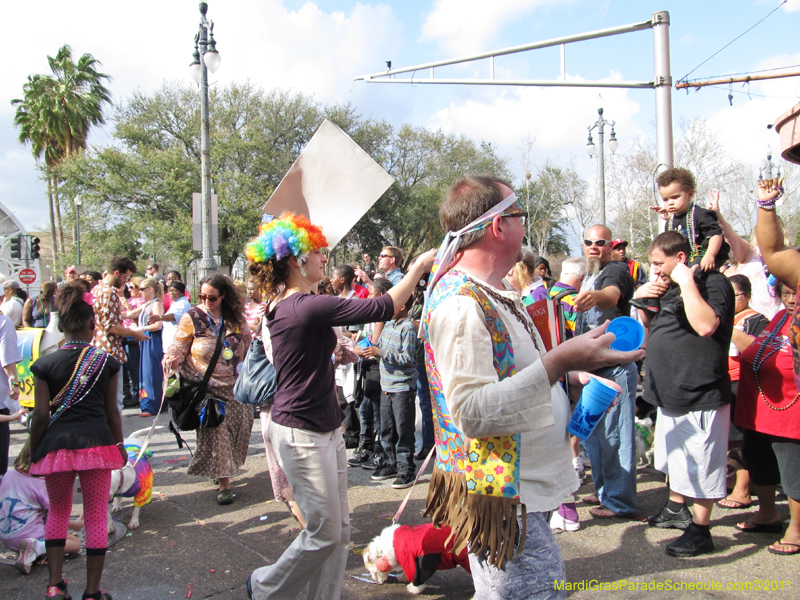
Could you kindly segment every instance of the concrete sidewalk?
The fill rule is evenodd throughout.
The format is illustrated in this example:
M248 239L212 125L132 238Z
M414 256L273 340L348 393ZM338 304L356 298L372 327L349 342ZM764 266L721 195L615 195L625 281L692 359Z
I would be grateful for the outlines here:
M254 569L277 559L299 531L284 505L274 502L263 453L259 421L255 422L249 457L240 475L233 480L234 505L221 507L215 503L215 488L208 480L185 475L191 457L186 448L178 450L173 436L166 429L158 430L151 443L155 476L153 502L141 509L140 526L108 551L102 586L117 600L146 600L186 598L246 600L245 580ZM570 598L703 598L726 599L753 598L800 598L799 557L774 556L765 550L778 536L740 533L733 526L748 511L714 511L714 534L718 552L693 559L677 559L667 556L664 549L680 532L650 528L645 524L620 520L597 520L588 515L588 506L578 503L582 530L557 535L567 566L568 582L597 581L599 585L626 580L623 589L572 590ZM344 600L410 597L403 584L393 582L381 586L354 579L367 575L359 551L390 522L407 490L393 490L388 482L372 483L369 471L350 468L351 549L342 596ZM9 600L42 598L47 584L47 567L36 565L29 576L21 576L13 567L0 565L0 599ZM797 587L772 592L723 590L715 591L651 591L629 589L629 584L699 583L725 585L752 582L759 578L792 583ZM465 570L438 571L421 597L461 600L472 598L471 578ZM644 468L639 471L639 505L643 515L657 512L667 494L659 474ZM409 524L421 522L431 466L416 488L400 522ZM64 570L73 598L79 599L85 581L84 558L67 561ZM145 427L151 421L139 418L136 410L124 410L123 426L126 433ZM13 461L26 436L22 426L12 425L11 456ZM590 494L590 485L584 485L578 496ZM130 514L130 502L125 503L124 523ZM789 518L785 500L778 507ZM194 434L187 434L187 440L194 449ZM168 418L161 416L158 424L166 426Z

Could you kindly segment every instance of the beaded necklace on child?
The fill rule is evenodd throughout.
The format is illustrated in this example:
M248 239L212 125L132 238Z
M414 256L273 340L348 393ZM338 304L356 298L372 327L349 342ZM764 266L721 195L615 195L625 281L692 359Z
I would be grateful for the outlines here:
M63 414L65 410L74 405L86 397L99 379L99 375L102 371L107 361L109 355L93 346L88 342L76 340L70 340L58 350L69 350L83 348L70 378L67 383L57 395L50 402L50 409L57 408L51 416L48 425L49 426Z
M696 235L694 222L695 208L695 203L691 202L686 215L686 225L687 237L690 245L691 253L690 262L696 258L698 254L698 250L696 244L695 235ZM683 233L677 229L675 222L675 216L673 215L668 220L666 230L669 231L677 231Z
M759 378L759 371L761 367L768 358L785 347L790 343L786 339L762 358L762 355L767 347L775 338L789 317L788 310L770 333L760 345L753 362L753 369L757 386L759 392L759 396L765 403L768 407L776 411L784 411L788 409L796 403L800 397L800 393L796 394L794 398L788 405L779 408L771 404L763 392L761 386Z

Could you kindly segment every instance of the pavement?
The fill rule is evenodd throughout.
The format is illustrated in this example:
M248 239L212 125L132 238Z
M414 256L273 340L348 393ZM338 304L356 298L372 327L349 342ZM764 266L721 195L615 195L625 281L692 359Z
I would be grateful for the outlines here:
M185 475L191 456L187 448L178 449L173 435L166 430L167 417L163 414L149 448L153 450L154 500L140 511L140 528L127 533L108 552L101 587L113 595L114 600L166 600L182 598L246 600L245 580L255 568L274 562L300 530L283 504L273 501L258 419L254 426L248 458L240 474L233 480L234 504L222 507L215 503L215 488L207 479ZM703 598L711 599L800 598L800 557L775 556L765 550L778 536L738 532L733 525L756 510L714 510L713 519L716 553L684 560L665 555L665 547L681 532L651 528L642 523L619 519L597 520L588 515L589 505L578 503L581 531L557 534L567 569L568 597L576 599ZM388 524L408 490L393 490L389 482L371 482L370 471L351 467L348 472L351 519L351 547L342 594L344 600L410 597L404 585L391 580L383 586L357 579L369 579L360 555L361 549ZM47 583L47 566L34 566L31 575L22 576L11 566L0 565L0 600L42 599ZM464 569L437 572L420 597L431 599L469 600L473 595L471 578ZM639 506L642 515L654 514L667 499L662 476L650 467L640 467L638 474ZM401 518L401 524L421 523L431 469L429 465ZM85 560L80 557L65 562L64 573L74 598L79 599L85 582ZM150 425L151 419L138 418L138 410L126 409L123 413L123 427L126 434ZM12 462L25 440L25 429L17 423L12 424L10 457ZM578 491L578 498L592 493L590 480ZM700 591L688 589L689 585L723 588ZM130 501L125 501L123 524L130 515ZM788 520L786 500L777 505ZM80 494L75 495L75 514L79 513ZM765 580L778 589L763 591ZM194 433L185 436L193 450Z

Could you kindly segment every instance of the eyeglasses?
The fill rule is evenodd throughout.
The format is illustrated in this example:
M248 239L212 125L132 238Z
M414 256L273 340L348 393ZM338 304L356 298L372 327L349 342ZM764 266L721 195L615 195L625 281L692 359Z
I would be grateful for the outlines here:
M502 213L500 217L519 217L521 220L523 226L525 226L529 215L527 212L516 211L518 212Z
M598 240L592 240L584 239L583 242L586 247L590 247L595 244L598 247L603 247L607 244L611 242L611 240L600 239Z
M735 293L735 297L737 298L748 295L744 293Z
M213 295L199 294L199 300L203 302L208 301L209 303L213 303L217 301L220 297L219 295Z

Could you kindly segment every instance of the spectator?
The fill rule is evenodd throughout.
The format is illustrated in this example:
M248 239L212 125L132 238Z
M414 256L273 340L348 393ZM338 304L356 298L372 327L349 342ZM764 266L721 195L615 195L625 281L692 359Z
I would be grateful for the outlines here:
M636 508L635 405L638 376L635 363L622 363L593 373L594 375L615 381L621 388L617 404L604 415L592 433L585 441L586 451L592 466L592 475L596 494L583 498L584 502L597 505L589 510L594 518L638 518ZM634 291L634 283L626 267L613 260L611 248L612 234L610 229L601 225L595 225L587 230L584 248L589 273L582 283L579 293L573 303L577 312L576 334L583 334L619 316L630 316L629 303Z
M18 344L16 331L10 319L4 315L0 315L0 365L4 371L0 375L0 475L4 474L8 467L8 455L10 443L10 421L19 419L19 414L20 407L18 403L20 391L16 364L23 360Z
M549 262L547 259L541 256L536 256L534 262L535 262L534 275L535 275L541 278L545 285L546 289L549 289L555 281L552 274Z
M360 266L364 271L368 273L372 272L376 270L375 264L372 262L371 257L368 253L364 253L362 257L363 259L363 265Z
M25 302L23 308L23 326L30 327L46 328L50 320L50 313L54 310L53 301L57 288L54 282L47 281L42 283L39 294L35 297L28 298Z
M95 287L91 292L94 298L93 304L95 316L95 324L93 342L94 346L108 353L123 365L127 359L122 343L124 337L128 336L139 342L147 340L147 336L144 332L124 327L122 323L122 306L117 289L129 281L132 276L136 271L135 263L129 258L124 256L115 256L109 264L108 273L101 284ZM120 381L117 392L118 406L121 412L123 404L123 386ZM114 384L118 382L116 377Z
M614 240L612 244L612 254L614 260L623 264L629 269L630 274L634 281L636 289L647 282L648 278L647 274L639 262L634 259L627 257L627 252L628 242L624 240Z
M668 231L657 236L650 245L648 256L656 279L639 288L636 297L659 297L669 305L675 297L682 297L683 310L675 313L662 310L654 316L647 310L639 310L642 321L649 331L643 396L646 402L658 407L654 438L655 467L669 476L669 500L658 514L647 520L652 527L682 529L685 533L666 547L669 555L683 557L713 552L714 546L709 527L714 502L726 496L726 471L731 392L727 361L735 308L734 292L729 280L716 270L704 271L697 265L688 267L692 251L688 240L678 232ZM693 512L686 507L686 499L693 499Z
M15 328L22 327L23 308L26 299L21 296L25 294L21 289L20 284L14 280L7 280L3 282L4 295L2 304L0 304L0 311L4 315L10 318Z

